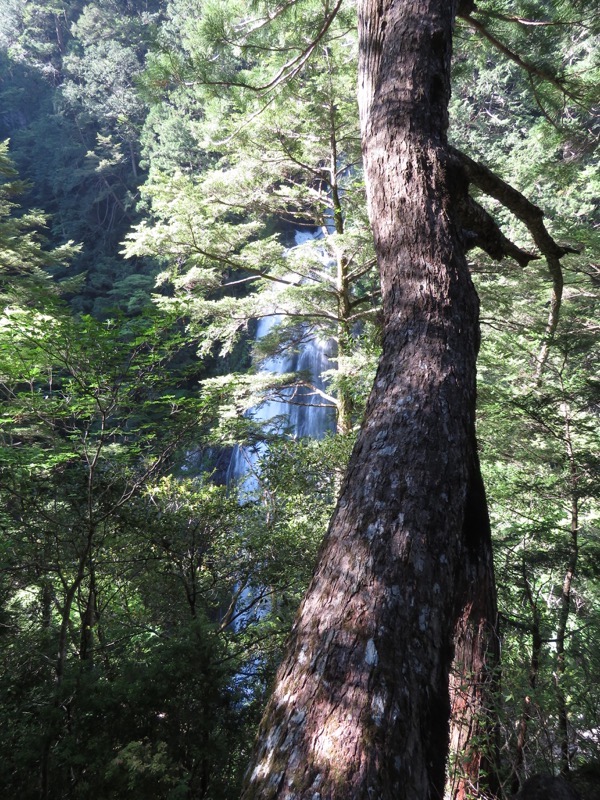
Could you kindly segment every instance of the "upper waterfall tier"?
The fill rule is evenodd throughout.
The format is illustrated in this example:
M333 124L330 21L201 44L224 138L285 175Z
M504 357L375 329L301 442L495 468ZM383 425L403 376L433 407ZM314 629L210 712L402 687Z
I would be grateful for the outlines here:
M276 375L291 373L300 373L307 378L305 385L291 386L277 391L277 399L269 399L252 409L247 415L255 421L262 422L265 433L280 428L296 438L310 437L319 438L335 427L333 408L316 390L325 391L323 375L332 365L329 345L309 336L294 351L268 358L263 362L261 372ZM228 473L228 482L242 481L242 492L250 493L258 487L257 463L265 445L237 446L233 453ZM282 316L273 313L258 320L255 337L257 341L263 338L282 321ZM298 230L295 235L296 246L300 247L307 242L317 240L323 236L321 232L312 233ZM321 262L327 267L328 256L323 249Z

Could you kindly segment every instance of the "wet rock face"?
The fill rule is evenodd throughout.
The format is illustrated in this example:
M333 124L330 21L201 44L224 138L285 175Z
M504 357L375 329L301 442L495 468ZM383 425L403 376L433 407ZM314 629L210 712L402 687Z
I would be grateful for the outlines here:
M517 795L514 796L514 800L582 800L581 796L573 786L563 778L544 775L535 775L526 781Z

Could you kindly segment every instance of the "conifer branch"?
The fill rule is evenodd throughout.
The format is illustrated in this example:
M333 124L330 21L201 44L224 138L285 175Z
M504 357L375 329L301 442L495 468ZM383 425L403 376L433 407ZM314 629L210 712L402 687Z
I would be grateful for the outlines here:
M315 386L312 381L303 379L301 375L298 379L293 382L278 388L272 392L272 396L283 402L293 405L312 407L335 407L339 404L337 399L332 395ZM298 395L298 390L301 388L309 389L312 394L322 398L325 402L321 403L313 402L305 402L295 399ZM294 389L293 393L289 395L282 394L284 389ZM306 397L306 395L302 395L299 397Z
M485 25L468 14L460 14L461 18L470 26L484 37L496 48L530 75L534 75L548 82L572 100L577 101L576 95L566 88L565 82L560 80L556 76L525 60L497 38L487 29Z
M253 268L243 262L239 263L232 259L224 255L206 250L200 246L194 241L192 245L193 250L198 254L227 268L247 273L252 277L243 280L262 279L281 284L292 286L296 285L296 281L291 281L281 277L278 277L262 270ZM174 244L183 246L188 243L173 241Z
M355 270L349 273L347 277L349 282L355 281L370 271L375 267L377 263L376 259L372 258L362 265Z
M534 20L526 18L504 14L490 10L485 10L475 9L484 16L502 21L514 23L526 27L552 27L577 25L586 27L584 20Z
M373 303L374 300L381 295L381 291L382 290L378 289L362 297L358 298L354 300L349 303L349 309L353 310L365 303Z
M552 281L552 292L549 315L538 359L535 380L539 380L548 357L549 349L558 325L564 285L564 278L560 260L565 254L581 253L581 248L565 245L560 245L552 238L543 221L543 211L519 192L496 175L488 168L455 149L451 148L452 155L459 159L465 169L469 181L478 187L481 191L497 200L526 225L536 245L545 259Z
M270 24L289 9L296 4L296 0L288 0L275 9L271 14L267 13L264 17L251 20L247 19L243 20L239 27L240 32L245 30L246 35L248 36ZM231 43L229 40L225 40L229 43ZM247 46L245 42L243 46Z
M282 83L296 76L302 69L319 43L323 39L334 20L344 0L337 0L333 10L326 16L318 33L298 55L286 62L269 82L260 86L255 86L246 82L230 81L225 80L213 81L206 79L200 81L201 84L215 86L219 85L232 86L247 89L259 93L270 91L276 88Z

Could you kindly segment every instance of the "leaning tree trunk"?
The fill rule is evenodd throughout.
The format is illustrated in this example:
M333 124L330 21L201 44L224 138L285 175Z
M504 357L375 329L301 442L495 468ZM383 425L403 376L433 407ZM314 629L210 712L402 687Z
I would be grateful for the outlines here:
M469 486L479 479L474 434L476 356L478 345L478 303L453 215L456 196L466 188L448 155L446 138L453 3L446 0L362 0L359 4L361 126L370 216L381 275L384 320L383 352L363 424L311 585L302 605L262 723L243 798L302 800L431 800L443 797L450 711L448 679L453 653L453 631L462 601L464 541L478 535L476 522L467 513Z

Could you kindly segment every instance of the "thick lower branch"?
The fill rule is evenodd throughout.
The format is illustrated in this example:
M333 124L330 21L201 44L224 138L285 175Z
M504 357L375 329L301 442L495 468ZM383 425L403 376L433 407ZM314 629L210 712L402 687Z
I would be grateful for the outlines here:
M459 212L463 229L463 235L468 249L479 247L493 259L499 261L506 257L512 258L522 267L527 266L530 261L538 259L538 256L521 249L507 238L491 215L478 203L468 195L466 199L461 206Z
M558 325L564 284L564 279L560 259L567 254L580 252L580 248L558 244L549 233L544 223L542 210L530 201L520 192L497 176L488 168L452 147L452 155L459 160L466 171L469 182L478 187L481 191L497 200L526 225L536 245L545 259L551 276L553 287L549 315L538 360L535 380L539 380L548 357L549 349Z

